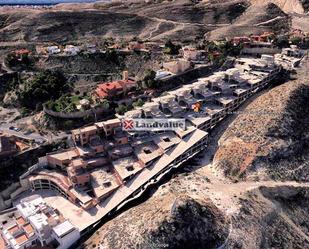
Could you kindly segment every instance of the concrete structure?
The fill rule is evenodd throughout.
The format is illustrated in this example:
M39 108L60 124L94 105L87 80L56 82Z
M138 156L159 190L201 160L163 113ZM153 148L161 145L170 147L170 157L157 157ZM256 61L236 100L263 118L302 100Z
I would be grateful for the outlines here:
M288 70L291 69L298 67L302 59L305 55L305 51L300 49L296 46L295 45L291 45L290 48L286 48L282 49L282 53L280 54L276 54L275 57L275 61L277 64L281 64L284 68Z
M187 46L185 47L184 47L180 50L180 54L182 55L185 60L190 61L205 61L206 57L206 51L204 50L199 50L193 47Z
M46 48L46 50L49 55L58 54L62 51L61 50L58 46L50 46Z
M65 220L58 210L51 207L38 195L33 195L20 201L20 204L17 205L15 211L9 215L14 219L4 220L2 216L2 226L0 232L0 243L4 249L21 249L39 246L51 246L58 249L67 249L80 238L80 234L78 230L69 220Z
M163 64L163 68L168 71L174 74L178 74L183 72L191 68L191 62L186 60L181 59L177 60L168 62L164 62Z

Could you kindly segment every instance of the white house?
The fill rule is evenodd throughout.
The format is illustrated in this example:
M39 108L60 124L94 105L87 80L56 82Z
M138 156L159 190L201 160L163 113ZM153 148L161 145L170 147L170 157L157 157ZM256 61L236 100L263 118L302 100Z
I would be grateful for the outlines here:
M50 46L46 48L49 55L55 54L59 54L61 51L59 47L57 46Z
M64 48L64 52L68 55L72 55L73 56L77 55L80 51L79 47L72 45L66 45L65 50Z

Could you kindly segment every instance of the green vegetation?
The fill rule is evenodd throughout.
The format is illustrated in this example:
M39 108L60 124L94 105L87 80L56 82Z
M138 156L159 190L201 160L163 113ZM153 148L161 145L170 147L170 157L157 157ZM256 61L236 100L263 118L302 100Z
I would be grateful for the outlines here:
M48 101L46 105L48 109L50 109L56 112L68 112L66 113L77 111L76 105L78 105L80 100L83 99L80 97L75 95L71 96L70 94L65 94L55 101L53 100Z
M289 47L290 43L289 45L289 37L286 35L282 35L275 37L273 44L280 48L282 48Z
M54 71L46 70L38 74L32 79L24 83L23 89L17 92L18 98L21 104L26 107L30 109L40 109L43 103L48 102L46 101L57 99L67 92L71 90L71 85L67 83L65 76L59 71Z
M155 80L156 74L156 72L152 70L148 69L144 72L144 76L142 80L137 82L137 84L140 89L149 88L155 89L156 88L160 87L159 81Z
M144 101L142 99L138 99L137 101L132 103L132 106L135 107L140 107L144 105Z
M128 107L124 105L120 104L119 106L115 108L116 113L120 114L121 115L122 115L126 112L128 111Z
M18 67L25 68L30 68L32 67L34 63L32 59L27 55L25 54L18 56L13 53L10 53L5 56L4 61L5 65L9 67L10 68L14 68Z
M180 48L181 50L181 45L176 45L169 40L169 41L166 42L164 50L164 53L170 55L178 55L179 53Z
M302 42L302 39L299 37L293 37L290 39L290 43L293 45L295 45L300 46Z
M57 112L64 112L69 113L73 112L89 110L90 108L97 107L102 107L106 110L108 110L110 106L108 101L104 99L102 102L98 103L94 103L90 96L82 96L67 94L65 94L58 99L56 100L51 100L46 103L46 107L51 110ZM90 104L82 105L79 101L84 100ZM81 105L80 109L77 108L78 105Z

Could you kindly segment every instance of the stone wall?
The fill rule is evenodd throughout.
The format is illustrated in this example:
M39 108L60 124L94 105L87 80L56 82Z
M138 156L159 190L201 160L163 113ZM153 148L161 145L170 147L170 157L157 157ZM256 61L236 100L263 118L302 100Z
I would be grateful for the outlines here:
M106 109L103 107L95 108L89 109L91 110L73 112L69 113L63 112L56 112L47 108L48 107L44 106L43 111L47 114L53 117L67 119L74 119L83 118L92 115L99 115L105 112L106 112Z

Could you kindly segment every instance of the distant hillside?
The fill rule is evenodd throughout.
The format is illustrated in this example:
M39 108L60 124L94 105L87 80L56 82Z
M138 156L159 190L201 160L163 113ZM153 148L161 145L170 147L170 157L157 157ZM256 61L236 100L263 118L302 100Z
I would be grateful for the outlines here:
M142 1L105 3L71 4L62 4L47 10L33 10L11 9L0 12L0 40L17 42L28 41L38 42L45 41L63 42L95 37L138 37L151 40L164 40L168 39L181 40L191 40L198 36L202 36L207 32L209 39L214 39L268 31L280 32L288 30L291 26L291 12L302 13L309 6L306 0L302 4L297 0L293 1L294 4L282 4L290 1L243 0L211 1L196 2L185 0L177 0L173 1L165 1L158 3L146 3ZM299 19L297 23L303 23Z

